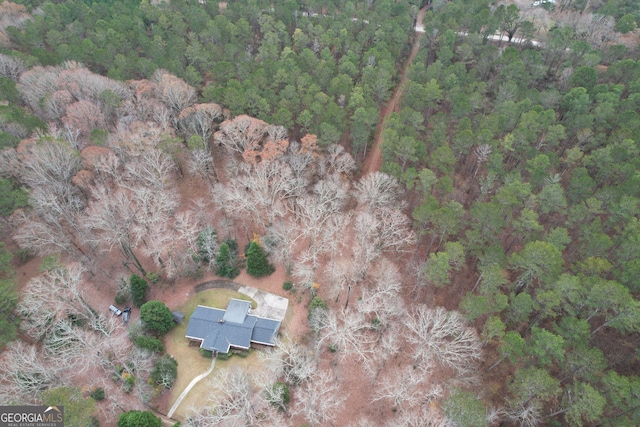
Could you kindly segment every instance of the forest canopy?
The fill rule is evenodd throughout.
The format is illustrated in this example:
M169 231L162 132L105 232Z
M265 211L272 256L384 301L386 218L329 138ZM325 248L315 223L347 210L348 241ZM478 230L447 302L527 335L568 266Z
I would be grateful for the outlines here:
M112 284L119 284L103 257L118 258L118 274L153 292L159 281L173 285L208 274L235 278L243 268L256 277L282 268L308 304L310 335L300 342L284 342L265 358L275 362L274 381L266 386L247 374L227 373L214 380L230 394L209 399L216 405L199 408L190 424L221 422L219 407L241 420L257 412L278 422L281 411L315 425L336 422L345 412L353 383L333 381L355 365L368 388L363 398L381 411L363 410L352 425L365 425L377 416L390 425L410 425L416 419L460 425L639 425L640 263L638 258L640 190L640 66L638 44L639 3L628 0L591 2L564 0L544 7L486 0L282 2L218 2L79 1L55 2L35 0L0 3L0 209L5 245L0 247L2 304L0 314L4 360L14 360L0 377L2 402L65 385L62 380L87 353L87 370L107 365L127 391L137 390L142 403L150 396L148 378L158 357L141 348L106 351L117 341L116 326L99 315L83 297L84 276L103 277ZM59 254L66 262L47 267L17 290L14 270L30 257ZM253 399L245 390L275 390L274 383L287 386L287 402ZM173 324L170 309L152 300L142 307L162 306L160 326L146 326L164 334ZM56 305L44 297L49 286L64 296ZM57 363L63 347L70 363Z

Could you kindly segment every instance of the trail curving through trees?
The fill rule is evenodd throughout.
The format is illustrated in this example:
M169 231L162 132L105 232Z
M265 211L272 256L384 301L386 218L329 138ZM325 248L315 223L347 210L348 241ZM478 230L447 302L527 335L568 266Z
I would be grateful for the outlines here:
M403 66L399 83L396 87L392 96L385 106L381 110L381 118L378 124L375 135L374 143L366 157L362 169L362 176L372 172L380 170L382 163L382 153L380 147L382 140L382 133L385 127L387 118L395 111L402 97L407 77L407 71L409 67L415 59L420 47L420 35L423 31L422 19L426 11L431 6L426 4L419 12L416 21L415 31L417 35L409 56Z

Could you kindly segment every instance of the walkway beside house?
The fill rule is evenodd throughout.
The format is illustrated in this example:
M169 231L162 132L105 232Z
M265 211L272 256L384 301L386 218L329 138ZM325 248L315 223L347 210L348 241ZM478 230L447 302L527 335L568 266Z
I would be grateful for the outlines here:
M172 416L180 405L183 400L189 392L198 382L206 377L212 373L215 366L216 358L217 357L213 357L211 364L208 370L194 378L189 385L185 388L169 411L167 417L171 419Z

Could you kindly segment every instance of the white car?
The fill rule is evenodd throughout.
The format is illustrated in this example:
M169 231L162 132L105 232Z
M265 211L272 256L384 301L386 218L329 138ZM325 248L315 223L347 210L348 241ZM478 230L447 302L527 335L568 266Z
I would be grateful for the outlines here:
M122 311L115 306L110 304L109 309L114 315L119 316L122 314Z

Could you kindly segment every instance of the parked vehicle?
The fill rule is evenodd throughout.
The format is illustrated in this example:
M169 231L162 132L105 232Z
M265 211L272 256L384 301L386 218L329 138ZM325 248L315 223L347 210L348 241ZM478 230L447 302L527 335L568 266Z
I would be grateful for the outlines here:
M111 305L110 304L109 309L114 315L119 316L122 314L122 311L117 307L113 305Z
M538 1L534 1L532 4L533 7L536 7L546 5L555 5L556 1L557 0L540 0Z
M123 323L128 323L131 311L131 308L129 307L125 307L123 311L123 318L122 316Z

